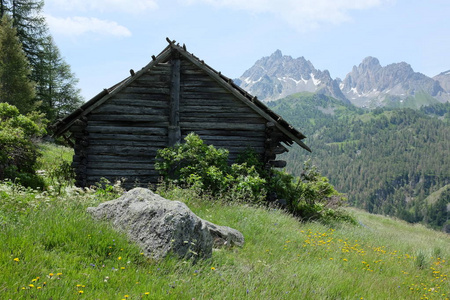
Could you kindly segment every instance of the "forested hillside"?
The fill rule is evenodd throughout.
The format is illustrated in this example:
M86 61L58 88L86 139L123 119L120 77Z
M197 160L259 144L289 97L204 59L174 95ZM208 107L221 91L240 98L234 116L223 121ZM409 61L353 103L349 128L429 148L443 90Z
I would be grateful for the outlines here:
M303 93L292 95L283 99L268 103L269 107L278 113L304 133L308 137L306 141L313 151L310 155L296 148L284 155L288 163L287 171L299 175L304 160L309 158L332 183L338 190L347 194L350 204L363 208L370 212L396 216L411 222L424 222L436 228L442 228L448 220L447 206L450 200L444 193L434 201L424 201L429 195L450 183L450 103L438 104L417 110L409 109L377 109L370 111L365 111L323 95Z

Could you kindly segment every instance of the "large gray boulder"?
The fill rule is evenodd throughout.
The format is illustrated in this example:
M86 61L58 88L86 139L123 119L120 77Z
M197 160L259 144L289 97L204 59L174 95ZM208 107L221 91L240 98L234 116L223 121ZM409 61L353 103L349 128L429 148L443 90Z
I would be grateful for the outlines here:
M129 238L140 246L144 254L150 258L159 259L164 257L170 252L174 253L183 258L207 258L211 256L213 246L233 245L242 246L244 242L244 237L239 231L225 226L219 226L203 220L197 216L182 202L168 200L154 193L150 189L136 188L129 191L117 199L103 203L96 207L90 207L86 210L95 218L101 220L109 220L116 229L127 234Z

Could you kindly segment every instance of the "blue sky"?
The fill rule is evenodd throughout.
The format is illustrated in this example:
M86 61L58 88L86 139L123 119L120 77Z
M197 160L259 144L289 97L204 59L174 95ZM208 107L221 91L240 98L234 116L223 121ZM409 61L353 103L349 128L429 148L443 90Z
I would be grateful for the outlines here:
M317 69L330 71L332 78L342 78L367 56L378 57L382 66L403 61L409 63L415 71L431 77L450 69L450 1L445 0L272 0L45 0L44 12L51 32L62 55L80 80L79 85L85 100L89 100L103 89L112 86L129 75L129 69L139 70L151 60L151 55L157 55L167 46L166 37L186 45L188 50L228 77L237 78L260 58L270 55L278 49L295 58L302 56L311 61Z

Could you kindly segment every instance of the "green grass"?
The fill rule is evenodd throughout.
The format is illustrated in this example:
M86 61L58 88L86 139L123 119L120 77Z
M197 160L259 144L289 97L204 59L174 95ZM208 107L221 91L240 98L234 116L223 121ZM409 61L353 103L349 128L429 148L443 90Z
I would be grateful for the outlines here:
M109 224L95 221L86 212L86 208L116 197L113 192L71 189L60 195L54 191L42 192L20 189L10 184L0 184L0 269L0 299L207 299L447 299L450 294L449 274L450 242L449 236L418 225L413 226L404 222L351 209L351 214L360 222L361 226L339 223L332 227L314 223L302 223L280 210L229 203L198 196L192 192L176 189L161 192L165 197L184 201L197 215L216 224L230 226L241 231L247 240L242 248L220 249L213 252L212 258L195 263L175 257L168 257L160 261L153 261L144 257L136 246L129 243L125 236L115 231Z

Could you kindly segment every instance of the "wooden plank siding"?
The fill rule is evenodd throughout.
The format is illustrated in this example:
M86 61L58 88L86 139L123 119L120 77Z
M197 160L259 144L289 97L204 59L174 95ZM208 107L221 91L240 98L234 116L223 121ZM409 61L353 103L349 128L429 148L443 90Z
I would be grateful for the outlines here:
M183 139L189 133L193 131L197 133L207 144L211 144L217 147L222 147L227 148L230 152L230 158L235 159L237 155L250 147L257 151L261 155L265 151L264 146L265 136L260 132L264 133L266 120L256 113L249 107L234 97L231 93L221 86L209 76L187 60L181 60L181 77L180 124ZM242 132L247 133L242 136Z
M134 81L120 92L88 114L88 123L85 129L89 137L89 146L84 149L87 156L87 168L85 172L86 185L93 185L103 177L113 182L116 180L125 178L124 186L128 188L134 186L138 181L140 185L147 186L149 182L157 183L159 175L154 166L157 150L168 146L169 104L170 87L169 82L171 66L167 64L161 64Z

